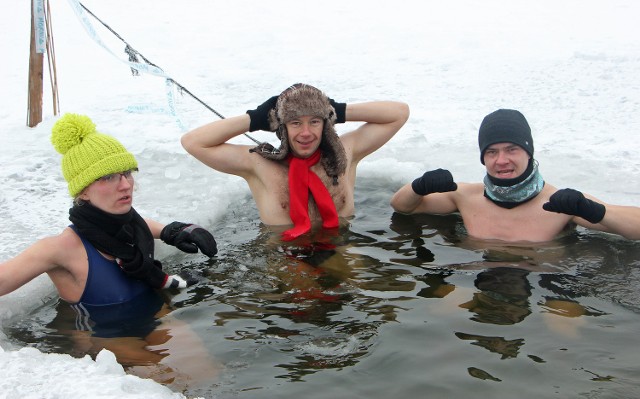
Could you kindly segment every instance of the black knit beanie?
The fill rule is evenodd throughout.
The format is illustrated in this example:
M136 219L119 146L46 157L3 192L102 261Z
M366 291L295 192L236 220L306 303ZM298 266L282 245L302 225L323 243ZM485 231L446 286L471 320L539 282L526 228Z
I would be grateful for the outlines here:
M523 148L533 158L534 148L533 141L531 133L531 129L523 114L516 110L506 109L500 109L488 115L484 118L480 126L478 140L480 151L480 160L484 166L484 153L489 146L496 143L508 142L516 144Z

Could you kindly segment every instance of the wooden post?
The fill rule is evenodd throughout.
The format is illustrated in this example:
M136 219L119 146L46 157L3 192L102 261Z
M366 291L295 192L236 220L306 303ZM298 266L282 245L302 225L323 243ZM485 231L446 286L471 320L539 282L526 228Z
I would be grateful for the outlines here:
M30 48L29 69L28 92L28 107L27 126L34 127L42 121L42 109L43 87L43 54L36 53L36 29L34 19L34 0L31 0L31 39Z

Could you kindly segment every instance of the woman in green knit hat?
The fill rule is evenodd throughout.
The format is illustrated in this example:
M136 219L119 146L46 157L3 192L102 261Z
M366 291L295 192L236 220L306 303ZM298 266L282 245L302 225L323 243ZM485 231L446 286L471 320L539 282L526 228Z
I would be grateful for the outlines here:
M0 296L11 292L43 273L47 273L53 282L61 298L74 306L76 310L91 313L91 308L127 303L155 289L183 288L192 283L177 275L169 275L163 271L161 263L154 259L154 239L158 238L186 252L195 253L199 251L210 257L217 253L216 241L210 233L199 225L176 222L165 225L141 217L132 206L134 182L134 175L138 168L137 160L120 142L111 136L97 132L95 125L86 115L66 114L53 125L51 140L54 147L62 156L62 169L70 194L74 199L69 215L72 224L57 235L40 240L15 257L0 264Z
M56 315L46 327L68 336L74 341L74 353L95 355L104 348L114 353L118 362L127 367L130 373L155 379L159 382L193 380L203 372L208 379L219 367L201 347L200 339L177 319L169 316L170 309L161 290L167 288L182 288L194 283L193 279L165 273L160 262L154 259L154 238L190 253L201 252L210 257L218 253L215 239L207 230L194 224L175 222L166 225L141 217L132 206L135 173L139 167L135 157L114 137L97 132L94 124L86 115L66 114L57 121L52 129L51 141L55 149L62 154L62 171L74 204L69 211L70 224L58 235L41 239L15 257L0 264L0 296L12 292L43 273L47 273L63 301L56 306Z

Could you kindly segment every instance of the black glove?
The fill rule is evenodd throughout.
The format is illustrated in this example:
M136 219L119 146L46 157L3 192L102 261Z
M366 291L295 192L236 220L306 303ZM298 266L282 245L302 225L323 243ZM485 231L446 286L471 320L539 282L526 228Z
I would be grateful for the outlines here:
M598 223L604 218L606 210L605 206L601 204L586 198L581 192L576 190L567 188L556 191L549 199L547 203L543 204L543 209L547 211L578 216L592 223Z
M411 185L414 192L419 195L426 195L432 193L453 191L457 190L457 185L454 181L452 175L448 170L440 169L425 172L421 177L414 180Z
M167 244L175 246L184 252L193 253L197 253L198 249L207 256L212 257L217 253L217 245L213 236L205 229L199 225L176 222L172 222L163 228L160 236L161 240Z
M269 121L269 112L276 107L278 96L273 96L267 100L262 104L253 110L247 110L246 112L250 117L250 126L249 131L251 132L259 130L272 131Z
M330 104L334 109L336 113L336 123L345 123L346 121L346 108L347 104L345 103L338 103L334 100L330 98L329 97L329 102Z

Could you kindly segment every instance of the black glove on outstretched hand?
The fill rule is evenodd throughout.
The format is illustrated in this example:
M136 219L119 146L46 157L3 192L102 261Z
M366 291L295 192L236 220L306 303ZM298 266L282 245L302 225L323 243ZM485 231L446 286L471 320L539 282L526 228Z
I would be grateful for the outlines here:
M199 249L204 254L210 257L214 256L217 252L217 244L212 234L202 227L198 225L178 222L172 222L163 228L160 236L161 240L167 244L175 246L181 250L188 253L197 253Z
M339 103L334 100L330 98L329 97L329 102L330 104L334 109L336 113L336 123L345 123L346 121L346 108L347 104L345 103Z
M419 195L425 195L438 192L448 192L457 190L457 185L454 181L452 175L448 170L440 169L425 172L422 176L414 180L411 185L414 192Z
M272 131L269 121L269 112L275 108L277 102L278 96L273 96L260 105L254 110L247 110L246 112L250 117L250 126L249 131L252 132L257 130Z
M578 216L592 223L598 223L604 218L606 210L605 206L592 200L585 198L581 192L576 190L567 188L556 191L543 206L543 210L571 215Z

